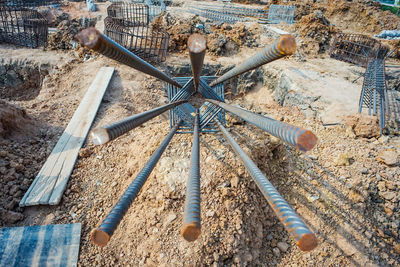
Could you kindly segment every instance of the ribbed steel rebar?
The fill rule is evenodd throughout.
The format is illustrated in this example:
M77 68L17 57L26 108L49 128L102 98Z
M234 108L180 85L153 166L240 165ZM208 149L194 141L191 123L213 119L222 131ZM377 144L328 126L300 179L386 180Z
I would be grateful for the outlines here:
M180 121L177 125L172 128L170 132L151 157L147 162L143 168L136 177L123 194L117 203L106 217L102 222L99 227L93 230L90 237L93 243L100 246L105 246L109 241L112 235L121 221L123 217L143 186L152 171L179 127L181 123Z
M194 82L194 89L197 93L200 80L200 77L203 66L204 59L206 51L206 41L205 37L199 34L192 34L188 39L188 47L192 70Z
M187 185L185 206L183 224L181 230L181 234L185 240L190 241L195 241L201 233L201 225L200 202L200 160L199 137L199 114L197 109L193 133L193 140L192 149L190 170Z
M101 127L94 129L91 134L90 137L94 145L100 145L105 143L116 138L155 117L170 109L180 105L187 102L187 100L178 100L180 101L173 102L145 112L131 116L120 121Z
M385 75L385 59L376 59L372 58L368 61L366 70L364 76L363 87L361 93L359 104L359 112L362 112L363 108L368 108L368 114L376 116L379 113L381 133L382 134L385 127L386 113L387 105L387 101L386 97L387 93Z
M195 8L189 8L188 11L190 13L204 17L210 19L214 21L229 23L235 23L241 21L247 21L247 19L246 18L242 18L238 16L230 15L225 15L211 11L206 11Z
M92 27L83 30L76 35L76 39L83 45L89 48L121 63L166 82L179 88L181 88L181 85L153 66L131 52L116 42L106 36L102 34L97 30Z
M256 126L272 135L281 139L285 142L289 144L294 146L300 150L304 152L311 150L316 144L318 139L311 131L307 130L294 126L288 124L283 122L277 121L271 118L254 113L244 109L235 107L220 101L209 99L205 100L209 102L222 108L231 113Z
M274 61L287 55L292 55L296 50L296 44L294 36L290 35L281 35L273 44L269 46L264 48L260 51L231 70L226 73L222 76L210 83L210 87L220 83L221 83L231 78L270 62Z
M318 240L301 219L284 199L256 165L247 155L218 120L215 120L220 130L234 151L242 160L246 168L273 210L292 238L296 241L296 245L303 251L311 251L317 246Z

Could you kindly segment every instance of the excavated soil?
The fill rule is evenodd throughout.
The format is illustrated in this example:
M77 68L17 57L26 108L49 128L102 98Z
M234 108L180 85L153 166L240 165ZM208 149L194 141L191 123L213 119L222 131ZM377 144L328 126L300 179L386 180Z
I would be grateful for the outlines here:
M379 3L370 1L360 2L360 3L341 0L335 0L324 3L313 3L313 1L292 1L288 2L274 1L274 4L287 5L296 5L295 19L297 22L293 27L284 27L295 33L299 32L302 38L300 47L304 53L309 54L323 53L326 52L335 33L340 32L365 34L371 36L378 34L384 30L395 30L400 28L400 18L389 11L382 11ZM399 58L398 51L397 42L389 42L381 40L384 43L388 43L391 49L397 49L391 57Z
M301 20L303 17L313 13L318 10L336 27L345 32L361 33L370 35L379 33L383 30L394 30L398 28L400 20L400 18L389 11L384 11L380 9L380 4L374 1L361 1L357 2L353 1L339 0L327 1L326 3L322 3L311 1L296 0L287 2L283 1L274 1L274 4L285 5L295 5L296 7L295 20Z
M301 40L300 48L304 54L321 54L327 52L329 49L331 40L333 36L338 30L333 26L329 22L320 11L315 11L314 13L304 16L295 24L295 30L300 33Z
M32 131L33 120L27 115L25 110L19 107L10 104L0 99L0 138L11 138L20 135L27 135Z
M209 22L198 16L191 16L191 18L179 18L173 16L168 12L158 17L154 21L152 25L154 29L166 29L170 36L169 43L169 52L182 52L187 50L187 40L192 33L201 33L207 35L207 42L208 52L213 55L235 55L241 46L252 47L257 46L257 40L261 32L261 27L255 23L249 26L243 24L237 23L233 25L222 23L217 24Z

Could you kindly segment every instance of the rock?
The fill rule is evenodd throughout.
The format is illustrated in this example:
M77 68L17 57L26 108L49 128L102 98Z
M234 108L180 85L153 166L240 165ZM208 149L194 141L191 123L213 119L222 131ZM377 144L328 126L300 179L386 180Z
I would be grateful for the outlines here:
M367 168L363 167L363 169L362 167L360 171L361 173L362 174L368 174L369 172Z
M345 133L347 137L354 139L356 138L356 136L352 128L353 127L346 127L346 129Z
M88 147L84 148L82 148L79 152L79 158L85 158L89 157L92 153L92 150Z
M390 191L386 191L388 192L381 193L381 196L387 200L391 200L396 197L396 192Z
M352 189L349 195L349 199L354 203L359 203L365 200L364 199L358 192L357 192L353 190Z
M336 158L335 163L338 166L349 166L350 164L350 160L353 158L346 153L342 153Z
M390 190L395 190L395 187L393 183L389 181L385 181L387 182L385 183L387 188Z
M12 197L19 189L20 188L16 185L13 185L10 190L9 193Z
M319 199L320 197L317 195L308 195L307 198L307 200L311 203Z
M274 249L273 247L273 254L277 257L281 256L280 255L280 251L279 248L275 247Z
M393 212L393 210L386 206L383 207L386 214L390 216L392 216Z
M176 215L175 213L171 213L167 215L164 221L164 227L167 227L171 222L175 220L177 216Z
M378 121L378 117L374 116L370 116L362 114L355 114L357 115L348 116L345 123L347 127L350 127L354 132L357 137L363 137L367 138L378 137L380 136L380 129Z
M234 175L234 176L230 181L231 186L235 188L236 187L238 186L239 182L239 177L236 175Z
M389 139L389 137L384 135L382 135L382 136L378 138L379 143L384 144L388 143Z
M289 246L289 245L284 242L279 242L278 241L277 246L280 250L280 251L285 252L288 250Z
M386 191L386 182L385 181L382 181L378 182L377 188L378 186L379 191Z
M2 208L0 208L0 219L6 223L11 224L13 224L21 220L23 220L24 217L23 214L17 212L9 211L6 210Z
M397 244L394 244L394 249L396 253L400 255L400 244L399 243L395 243Z
M12 210L18 205L18 201L15 199L14 199L8 203L5 207L7 208L5 209Z
M208 210L206 213L206 217L213 217L215 214L215 212L211 210Z
M359 188L359 185L360 187L362 181L361 177L354 177L350 179L349 180L348 184L349 186L347 187L352 188Z
M393 149L389 149L387 150L381 151L377 157L376 156L376 160L380 163L383 163L387 165L388 166L393 166L397 165L398 161L399 154L394 150Z

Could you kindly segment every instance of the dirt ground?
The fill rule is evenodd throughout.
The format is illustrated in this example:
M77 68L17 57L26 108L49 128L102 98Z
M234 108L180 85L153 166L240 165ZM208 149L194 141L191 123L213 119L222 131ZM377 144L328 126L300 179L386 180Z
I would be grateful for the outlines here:
M197 241L189 243L180 237L187 176L189 171L192 134L176 134L106 247L101 248L90 243L89 234L99 224L169 132L169 120L167 112L105 145L95 147L87 140L83 146L60 205L19 208L18 204L64 130L100 67L113 66L116 70L96 116L92 129L153 108L168 102L164 83L102 56L94 55L84 60L80 50L59 50L28 49L0 43L0 51L6 71L5 77L24 80L22 70L14 74L7 69L11 66L28 66L32 69L40 69L40 86L22 87L28 97L21 98L21 92L4 85L0 95L0 226L21 226L81 222L82 231L78 266L346 266L400 266L400 135L378 136L376 118L352 116L337 125L324 126L320 119L305 116L296 106L280 106L266 86L257 88L257 82L238 94L228 83L226 93L227 102L313 131L319 138L317 146L306 154L300 152L251 125L227 114L227 127L235 139L316 235L319 241L318 247L310 253L300 251L281 224L241 162L235 155L221 134L201 134L200 141L202 234ZM208 53L205 63L223 68L240 62L260 46L270 43L274 38L270 32L251 23L229 27L223 25L210 29L217 35L227 37L221 53ZM318 47L320 53L303 53L281 60L285 69L296 67L301 71L302 62L323 68L326 49L333 26L327 23L323 35L302 36L303 27L278 25L297 33L299 38L324 39ZM176 38L176 49L172 49L166 61L156 66L172 75L190 76L189 59L181 37L190 35L190 28L181 27L183 34ZM238 87L257 79L259 74L254 71L253 76L243 77L238 82ZM358 29L349 19L342 23L336 22L335 29L344 30L343 25L352 25L348 30ZM325 18L333 23L333 4L325 8ZM349 76L342 70L333 74L336 79L348 82ZM187 15L177 18L173 9L170 16L177 21L185 20ZM264 83L273 82L273 77L264 76ZM316 21L310 11L302 20L311 14L310 21ZM229 42L234 42L237 46L225 46ZM301 48L305 52L310 46Z

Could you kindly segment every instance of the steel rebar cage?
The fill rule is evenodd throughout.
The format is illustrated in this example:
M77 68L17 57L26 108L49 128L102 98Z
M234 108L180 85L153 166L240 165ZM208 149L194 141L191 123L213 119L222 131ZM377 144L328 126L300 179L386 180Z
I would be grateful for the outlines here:
M337 33L330 48L330 57L343 61L366 67L370 58L384 58L386 55L388 51L384 52L385 49L381 49L381 43L377 40L365 35L359 34L355 34Z
M41 46L45 46L47 42L48 30L48 23L38 11L20 7L14 7L0 6L0 42L4 42L34 48Z
M160 62L165 60L167 54L169 38L169 34L165 31L161 30L154 30L151 26L143 24L141 21L137 22L118 18L106 17L104 21L105 25L104 33L110 38L126 48L141 58L149 62Z
M0 2L0 5L3 4L9 7L20 7L18 8L25 7L37 7L44 6L61 4L62 1L60 0L7 0L3 2Z
M277 5L273 4L269 6L268 17L268 23L274 24L278 24L282 22L285 22L289 24L293 24L294 22L295 12L296 8L295 6L281 5Z
M108 17L116 18L121 19L132 22L134 22L137 24L148 25L150 21L149 18L149 8L150 7L145 4L139 4L120 2L113 2L107 9L107 13Z

